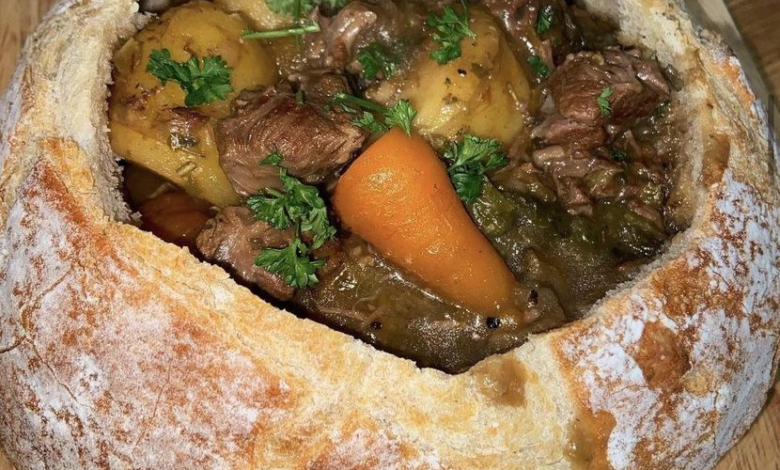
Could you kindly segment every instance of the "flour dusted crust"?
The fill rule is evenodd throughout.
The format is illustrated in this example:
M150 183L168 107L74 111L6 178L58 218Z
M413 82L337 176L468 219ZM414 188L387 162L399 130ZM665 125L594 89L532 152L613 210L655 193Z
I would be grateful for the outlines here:
M532 339L508 354L491 357L457 377L417 368L410 362L378 351L350 337L276 309L233 282L224 271L127 224L129 213L117 191L117 168L106 139L105 105L112 49L146 21L131 0L66 0L57 5L29 44L0 111L0 445L19 470L55 468L114 469L415 469L708 469L732 446L758 414L778 363L780 213L777 170L770 151L764 114L742 77L739 64L710 33L695 29L676 3L662 0L589 0L590 9L619 21L625 43L645 44L682 74L687 86L676 98L685 118L684 153L689 158L680 181L692 208L693 227L676 237L667 252L630 285L621 287L593 308L584 320Z

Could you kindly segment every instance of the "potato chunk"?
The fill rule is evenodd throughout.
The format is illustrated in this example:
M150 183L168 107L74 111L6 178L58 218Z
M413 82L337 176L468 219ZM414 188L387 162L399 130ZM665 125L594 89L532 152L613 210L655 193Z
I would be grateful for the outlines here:
M238 13L246 18L254 29L262 31L286 28L292 26L293 20L291 16L286 16L277 14L271 11L264 0L216 0L216 4L220 6L230 13Z
M218 152L212 135L215 121L230 114L230 101L243 89L253 89L275 83L277 75L274 59L258 41L243 41L240 36L242 31L249 28L245 22L204 1L196 1L167 12L159 20L147 26L115 53L114 61L116 70L109 110L112 147L117 154L144 167L185 188L191 195L208 201L220 207L236 203L239 199L233 190L218 163ZM231 82L234 91L226 100L218 101L196 108L184 108L185 93L176 82L169 81L163 86L158 79L146 70L151 50L167 48L175 61L184 62L192 56L220 55L232 69Z
M368 92L371 97L380 101L391 96L395 99L409 99L419 114L414 122L417 131L426 136L438 136L451 139L462 133L471 133L482 137L498 139L508 145L525 127L528 114L527 110L531 92L529 82L507 43L502 30L495 20L482 9L472 8L470 12L470 26L476 34L476 38L465 37L461 42L462 56L442 66L428 55L437 46L431 39L422 47L405 74L382 84L378 89ZM401 93L389 91L398 87Z

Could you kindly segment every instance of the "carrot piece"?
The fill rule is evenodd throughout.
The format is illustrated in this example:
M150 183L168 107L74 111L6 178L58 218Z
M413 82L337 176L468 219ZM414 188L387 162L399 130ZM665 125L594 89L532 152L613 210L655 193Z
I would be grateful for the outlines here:
M471 220L453 188L445 168L429 144L418 137L408 137L396 127L373 144L356 160L339 181L333 196L334 208L347 228L375 247L386 259L410 273L436 293L466 308L489 315L509 309L514 309L516 281L504 261Z

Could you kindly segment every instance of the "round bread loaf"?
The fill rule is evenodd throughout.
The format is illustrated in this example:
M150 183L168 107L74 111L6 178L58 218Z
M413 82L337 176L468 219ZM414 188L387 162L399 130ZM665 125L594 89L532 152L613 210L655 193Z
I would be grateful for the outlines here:
M584 319L539 336L507 354L488 358L461 375L450 376L376 350L354 338L277 309L240 287L220 268L200 262L189 253L130 225L131 215L119 192L119 170L107 141L106 102L113 49L146 21L132 0L69 0L58 3L30 41L0 111L0 444L18 470L51 468L88 469L494 469L709 469L733 445L759 413L778 363L780 203L777 172L764 113L743 78L739 64L715 36L695 28L674 0L586 0L590 10L620 24L622 41L655 49L661 62L676 67L686 86L673 98L684 117L680 130L684 159L676 175L681 213L686 213L691 225L634 282L620 287L592 308Z

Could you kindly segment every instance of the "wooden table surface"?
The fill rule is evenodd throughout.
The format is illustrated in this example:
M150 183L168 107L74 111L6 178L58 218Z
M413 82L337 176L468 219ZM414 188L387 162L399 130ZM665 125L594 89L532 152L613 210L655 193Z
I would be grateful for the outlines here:
M758 60L768 84L775 94L780 93L780 0L726 0L743 35ZM718 466L716 470L780 470L780 383L775 388L764 411L748 433ZM24 39L55 0L0 0L0 90L4 89L10 77ZM11 470L10 466L0 452L0 470ZM704 8L708 3L721 0L700 0Z

